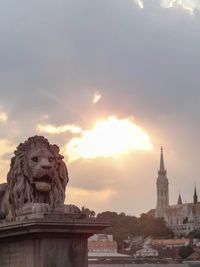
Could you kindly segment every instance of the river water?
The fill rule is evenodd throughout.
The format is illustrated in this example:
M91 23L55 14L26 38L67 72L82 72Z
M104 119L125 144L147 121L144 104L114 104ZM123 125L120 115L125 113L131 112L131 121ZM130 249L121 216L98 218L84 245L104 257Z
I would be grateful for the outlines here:
M89 264L89 266L87 267L200 267L200 262L189 262L191 263L177 264Z

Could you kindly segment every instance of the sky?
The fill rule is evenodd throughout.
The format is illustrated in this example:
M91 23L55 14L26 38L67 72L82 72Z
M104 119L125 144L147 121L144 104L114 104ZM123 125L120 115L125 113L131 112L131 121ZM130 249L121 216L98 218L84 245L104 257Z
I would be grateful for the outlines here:
M35 134L44 135L52 143L58 144L67 164L70 178L66 191L66 203L72 203L80 207L84 206L99 212L107 210L126 213L132 215L138 215L156 207L156 179L159 166L160 146L164 147L164 156L170 187L170 204L177 203L179 191L184 202L192 201L195 183L200 196L200 149L199 145L200 129L200 74L200 4L199 0L46 0L12 1L0 0L0 178L0 182L5 182L11 158L17 145Z

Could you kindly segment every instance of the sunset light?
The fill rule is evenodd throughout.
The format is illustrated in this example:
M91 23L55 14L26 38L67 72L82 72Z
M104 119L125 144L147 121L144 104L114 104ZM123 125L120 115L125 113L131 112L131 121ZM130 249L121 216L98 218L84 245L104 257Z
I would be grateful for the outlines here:
M135 2L141 10L142 8L143 10L144 6L143 0L135 0Z
M108 117L107 119L101 120L97 122L91 130L86 130L82 132L82 136L74 138L67 144L65 149L65 153L69 155L69 160L73 161L79 158L88 158L109 157L131 151L138 150L151 150L153 147L151 143L148 135L142 128L137 125L129 118L122 119L118 119L115 117Z
M93 104L95 104L99 102L101 98L102 97L100 93L96 92L93 98Z
M60 134L66 132L70 132L76 134L76 133L80 133L81 131L81 130L78 126L72 125L64 125L56 127L56 126L49 124L40 124L38 125L37 126L37 130L42 133L56 134Z
M8 118L8 115L4 112L0 112L0 122L7 122Z
M200 0L107 0L15 1L1 0L0 89L0 267L100 267L162 267L200 267L200 150L199 146L200 132L199 116L200 112L200 64L199 55L200 33Z

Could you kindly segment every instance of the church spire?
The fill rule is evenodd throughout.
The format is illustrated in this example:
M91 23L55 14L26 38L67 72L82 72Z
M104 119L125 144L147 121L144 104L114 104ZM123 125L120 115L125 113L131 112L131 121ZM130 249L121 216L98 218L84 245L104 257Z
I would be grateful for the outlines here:
M198 202L198 198L196 188L196 186L195 186L193 200L194 200L194 204L197 204Z
M168 179L166 174L167 174L166 170L165 170L163 153L163 149L161 146L160 163L160 167L158 171L157 184L157 200L156 213L156 217L164 217L165 215L165 213L169 205L169 196Z
M163 152L163 148L161 145L161 149L160 162L160 168L158 172L158 174L162 176L163 174L163 176L166 175L166 171L164 165L164 159Z
M181 205L182 203L182 201L180 193L179 194L178 201L178 205Z

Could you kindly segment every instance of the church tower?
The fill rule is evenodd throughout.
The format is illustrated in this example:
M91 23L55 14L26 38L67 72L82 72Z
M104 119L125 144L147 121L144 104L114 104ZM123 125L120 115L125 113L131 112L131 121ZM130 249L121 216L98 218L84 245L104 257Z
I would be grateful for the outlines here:
M169 195L168 184L167 172L165 169L164 165L163 148L161 147L160 165L160 169L158 170L157 187L157 200L156 213L156 217L164 217L166 208L169 206Z
M182 199L180 193L179 194L178 201L177 205L182 205Z
M193 199L194 204L197 204L198 202L198 198L196 189L196 185L195 187Z

